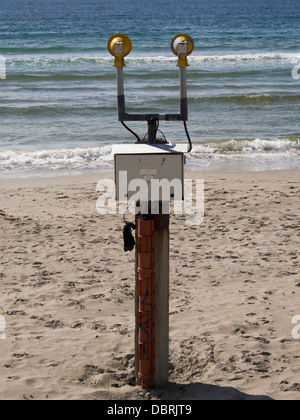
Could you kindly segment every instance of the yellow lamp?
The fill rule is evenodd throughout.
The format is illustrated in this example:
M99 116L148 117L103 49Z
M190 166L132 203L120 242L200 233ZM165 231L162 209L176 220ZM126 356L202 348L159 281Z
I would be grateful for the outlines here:
M132 47L132 45L131 41L129 37L123 34L114 34L109 40L107 46L108 50L115 58L114 66L119 67L123 67L125 66L124 57L128 55L131 51Z
M193 52L194 48L194 42L192 38L188 35L186 34L178 34L172 39L171 44L171 48L173 52L178 58L178 66L181 67L186 67L188 64L187 56L188 56Z

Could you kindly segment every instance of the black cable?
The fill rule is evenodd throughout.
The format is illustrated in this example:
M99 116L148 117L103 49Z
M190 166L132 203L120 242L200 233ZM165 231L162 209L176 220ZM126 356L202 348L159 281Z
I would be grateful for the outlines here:
M136 229L136 225L133 223L129 222L126 220L126 216L130 203L129 203L124 213L123 218L125 225L123 229L123 233L124 249L125 252L133 250L136 243L131 231Z
M122 121L121 120L121 124L132 134L137 138L139 142L141 141L140 137L132 130Z
M133 250L136 243L135 244L135 240L132 234L132 230L134 230L136 229L136 225L133 223L128 223L127 221L123 229L124 250L125 252Z
M189 148L188 153L190 153L191 152L193 147L192 143L187 127L186 121L184 121L184 126L185 130L189 143Z
M162 135L164 137L165 143L169 143L168 142L163 132L159 129L158 130Z

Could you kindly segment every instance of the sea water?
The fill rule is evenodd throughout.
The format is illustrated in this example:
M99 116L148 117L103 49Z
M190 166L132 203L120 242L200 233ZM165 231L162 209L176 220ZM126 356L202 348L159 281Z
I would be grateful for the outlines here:
M190 59L187 73L189 105L188 128L195 147L187 159L187 166L205 171L218 170L236 171L248 170L300 169L300 130L299 126L300 104L300 0L251 0L187 0L183 1L103 0L11 0L2 3L0 17L0 178L68 174L112 169L111 145L117 143L133 143L137 140L117 122L116 79L113 61L107 50L107 40L115 33L123 32L131 38L133 46L124 69L126 102L129 112L146 112L177 113L179 108L179 79L176 58L170 50L171 39L178 33L188 33L195 40L195 50ZM161 122L159 127L169 142L186 142L183 124L179 122ZM146 122L135 122L128 125L142 137L148 132Z

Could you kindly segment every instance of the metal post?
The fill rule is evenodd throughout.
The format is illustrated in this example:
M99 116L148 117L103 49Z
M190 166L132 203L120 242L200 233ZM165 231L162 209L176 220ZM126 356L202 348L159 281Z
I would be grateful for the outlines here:
M187 92L186 73L186 67L179 67L180 71L180 111L183 121L187 121L188 119L188 107Z
M117 81L117 91L118 111L118 117L119 121L123 121L124 120L125 112L125 102L124 83L124 78L123 67L116 67Z
M169 215L165 215L161 214L153 216L155 224L154 225L154 274L155 296L155 328L154 351L154 365L155 367L152 382L150 382L150 387L160 388L164 387L168 382L169 372ZM160 211L162 207L160 204Z
M137 217L136 226L137 224L136 239L137 246L136 251L136 336L136 369L137 375L141 382L143 388L161 388L168 382L169 370L169 220L170 216L162 214L162 203L160 203L160 209L159 214L143 216ZM153 231L153 236L150 240L150 231L146 231L151 224Z
M155 361L154 357L155 351L154 345L155 333L155 303L154 266L154 221L139 217L137 220L137 253L136 280L137 278L136 293L137 297L136 314L136 328L137 326L136 343L137 369L138 375L144 389L148 388L150 380L152 382L155 366Z

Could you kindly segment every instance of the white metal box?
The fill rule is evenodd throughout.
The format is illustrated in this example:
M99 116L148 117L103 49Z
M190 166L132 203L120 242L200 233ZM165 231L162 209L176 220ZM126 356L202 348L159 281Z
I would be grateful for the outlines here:
M151 194L154 188L152 180L156 180L161 181L159 191L159 200L162 201L165 197L164 187L170 186L170 194L168 200L174 197L181 200L183 199L184 183L184 162L185 158L184 154L187 150L187 145L161 145L136 144L132 145L117 145L113 146L114 162L114 172L116 188L116 200L125 200L129 199L139 191L139 185L147 183L147 200L150 201L152 196ZM180 187L180 193L177 192ZM124 185L126 190L124 193Z

